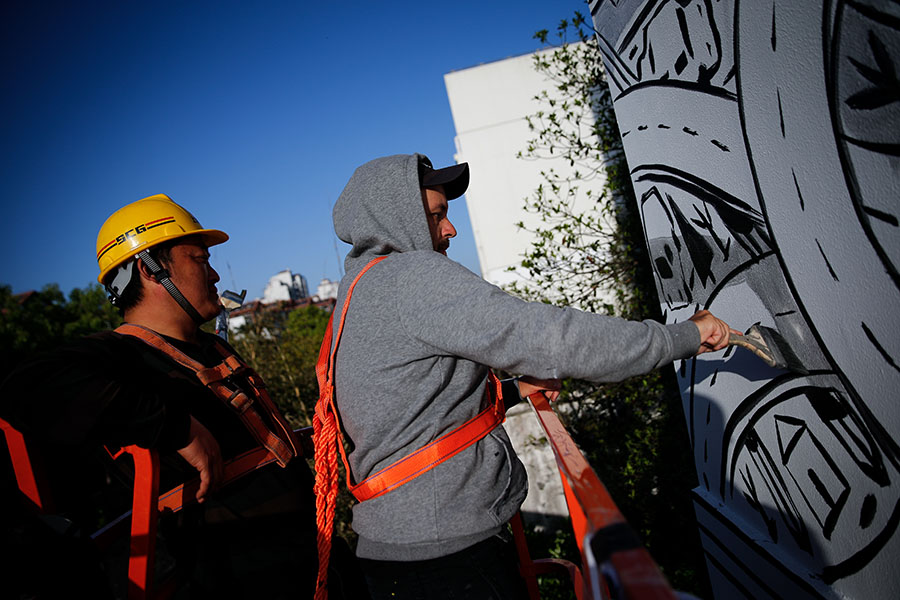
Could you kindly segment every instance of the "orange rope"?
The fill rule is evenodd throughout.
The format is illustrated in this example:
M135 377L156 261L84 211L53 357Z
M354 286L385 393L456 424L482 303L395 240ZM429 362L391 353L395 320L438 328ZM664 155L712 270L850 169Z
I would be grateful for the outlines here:
M384 494L454 456L483 438L503 421L505 415L500 382L490 370L485 390L490 404L477 415L445 435L361 482L354 484L351 480L351 471L339 429L339 418L334 399L334 379L335 357L354 287L365 272L386 257L380 257L373 260L360 271L347 290L334 343L332 348L333 314L329 320L320 350L316 370L320 393L313 420L317 538L317 548L319 560L315 600L328 600L327 575L338 489L338 451L346 467L348 488L359 501L364 501Z
M315 489L316 499L317 546L319 562L315 595L315 600L328 600L327 577L338 488L338 470L336 446L338 442L337 436L338 426L336 410L333 400L334 388L334 358L337 348L337 341L332 349L332 327L334 314L332 313L324 335L316 367L316 371L320 394L315 410L313 421L314 461L316 473ZM349 286L345 300L337 336L339 341L348 304L354 288L359 279L373 266L388 257L383 256L374 259L362 269ZM343 457L343 446L339 447Z
M315 600L327 600L327 573L331 547L333 526L338 488L337 453L333 450L336 443L336 424L334 415L330 411L330 402L319 400L313 420L315 468L316 472L315 485L316 502L317 546L319 561L315 596Z

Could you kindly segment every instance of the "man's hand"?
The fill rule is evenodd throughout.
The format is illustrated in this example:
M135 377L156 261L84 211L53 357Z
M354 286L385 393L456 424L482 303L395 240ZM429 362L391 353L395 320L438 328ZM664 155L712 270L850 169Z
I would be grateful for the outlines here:
M517 383L520 396L524 399L537 392L543 392L548 401L553 402L558 398L561 385L560 379L539 379L528 376L517 377Z
M727 344L729 339L729 335L733 330L723 321L719 319L707 310L701 310L690 317L700 331L701 344L697 354L723 349Z
M224 477L223 464L218 443L210 432L198 421L192 416L189 433L190 439L189 443L177 452L192 466L199 471L200 485L196 495L198 503L203 503L208 493L216 489Z

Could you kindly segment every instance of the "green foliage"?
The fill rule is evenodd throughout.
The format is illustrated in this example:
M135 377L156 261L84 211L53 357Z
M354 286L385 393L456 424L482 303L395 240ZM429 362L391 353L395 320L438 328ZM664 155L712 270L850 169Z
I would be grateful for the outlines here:
M310 426L318 391L315 369L319 349L330 314L319 307L309 306L295 309L287 313L279 311L262 311L255 313L245 326L238 331L231 341L236 350L257 370L266 382L269 393L289 422L295 427Z
M545 180L526 201L525 210L539 215L541 224L532 230L536 240L521 262L533 285L511 287L513 291L526 297L591 311L613 312L628 318L643 318L655 295L652 285L647 285L647 261L629 175L609 89L606 84L599 44L579 12L571 21L562 20L557 29L560 46L535 56L534 68L551 81L553 88L533 97L542 107L527 119L529 128L535 136L518 156L524 159L562 158L575 170L572 176L564 177L551 168L541 172ZM549 33L545 29L534 36L548 44ZM579 210L575 202L581 198L579 205L589 205L589 210ZM576 45L566 42L572 34L576 37Z
M315 370L319 352L330 314L318 307L310 306L297 309L289 313L286 326L282 338L282 344L286 352L293 358L295 374L293 392L297 405L295 409L299 415L303 415L303 424L310 424L315 404L318 397L318 382L315 375Z
M582 15L576 12L572 20L562 20L554 33L559 45L535 57L534 67L552 82L553 88L535 96L541 108L527 120L534 137L519 155L524 161L563 157L574 170L574 176L564 178L552 168L542 171L544 181L526 201L525 209L540 216L540 225L530 230L536 238L520 263L528 275L528 283L510 286L510 291L533 300L636 319L659 318L658 302L643 238L643 232L596 36ZM672 368L616 384L598 385L580 381L565 381L560 399L570 410L560 416L610 492L617 505L675 588L709 597L709 588L689 491L697 484L680 399ZM545 29L534 37L548 45L553 35Z
M565 393L579 400L568 404L571 411L560 416L630 525L644 544L674 587L704 597L710 597L690 492L697 485L681 403L672 372L667 369L614 384L598 386L576 381L566 382Z
M98 284L93 284L84 289L76 288L70 293L67 308L70 314L70 319L64 326L64 334L67 339L74 339L92 333L117 327L122 321L118 312L108 301L106 291Z
M9 285L0 285L0 349L3 359L0 375L4 375L19 361L27 357L83 335L118 326L121 320L115 308L107 302L105 290L98 284L92 284L83 289L75 288L67 300L57 284L49 284L40 290L14 295Z
M236 350L256 369L266 382L268 390L274 401L294 428L311 426L315 404L318 398L318 386L315 369L319 351L331 313L315 306L296 308L286 313L278 311L262 311L254 314L248 323L238 331L231 341ZM342 482L339 486L334 530L354 548L358 537L350 526L352 518L352 507L356 501ZM339 482L346 479L343 466L339 461ZM314 462L309 460L310 469L314 470Z
M556 531L549 535L536 533L532 530L526 529L525 533L531 559L550 558L567 560L579 566L581 561L578 548L571 528L564 528ZM576 597L572 583L567 575L556 575L552 576L538 576L538 584L541 600L574 600Z

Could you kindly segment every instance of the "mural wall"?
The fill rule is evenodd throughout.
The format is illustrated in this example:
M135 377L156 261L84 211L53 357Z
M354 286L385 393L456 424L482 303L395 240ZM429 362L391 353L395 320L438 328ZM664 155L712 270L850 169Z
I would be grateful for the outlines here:
M669 322L683 320L699 308L707 308L741 331L756 323L775 328L799 359L799 370L772 369L743 348L683 362L677 367L698 477L694 503L716 598L900 598L900 272L900 3L896 0L595 0L589 4L603 50L617 115L653 261L664 315Z

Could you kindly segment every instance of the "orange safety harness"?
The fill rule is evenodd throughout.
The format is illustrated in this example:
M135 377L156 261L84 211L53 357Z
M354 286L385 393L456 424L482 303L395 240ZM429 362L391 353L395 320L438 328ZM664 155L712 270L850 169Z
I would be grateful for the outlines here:
M132 324L123 324L114 331L118 333L135 337L164 353L181 365L193 371L202 384L233 409L253 436L282 468L295 456L302 455L301 448L292 431L271 400L260 376L219 340L214 340L214 346L224 360L214 367L207 367L192 358L168 342L156 332L141 326ZM248 385L247 391L242 390L233 379L241 377ZM257 468L272 461L254 459L252 468Z
M200 382L235 411L259 445L223 462L222 486L274 462L285 468L292 458L303 454L301 445L270 399L261 378L217 337L213 345L224 360L213 367L207 367L185 354L154 331L134 324L125 324L116 329L117 333L134 337L165 354L194 373ZM114 460L128 451L134 458L135 472L129 564L129 597L145 598L154 574L153 563L158 512L169 511L176 512L194 501L200 478L195 478L159 495L158 453L132 446L114 452L106 448ZM0 429L4 435L19 489L36 509L43 513L55 511L40 469L35 468L35 458L24 435L4 420L0 418ZM120 517L90 537L107 541L122 521Z
M315 487L317 516L319 568L315 598L321 600L327 599L327 573L338 487L337 447L346 470L348 488L357 500L362 502L390 492L440 464L484 438L504 420L505 414L500 381L489 370L486 392L489 401L487 407L470 419L432 442L371 475L361 482L353 483L351 471L346 455L335 399L335 358L354 287L362 276L373 266L388 257L383 256L374 259L363 268L348 288L335 340L332 347L332 317L329 321L321 347L316 369L320 392L313 419L316 479Z

